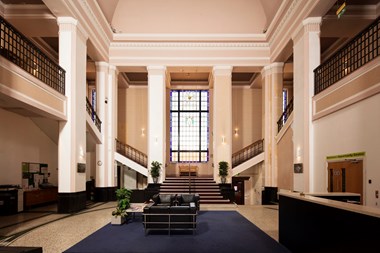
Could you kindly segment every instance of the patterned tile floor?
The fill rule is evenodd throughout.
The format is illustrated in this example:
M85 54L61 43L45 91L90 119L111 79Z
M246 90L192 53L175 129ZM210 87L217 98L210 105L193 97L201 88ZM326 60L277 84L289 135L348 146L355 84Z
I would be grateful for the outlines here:
M43 253L57 253L62 252L105 225L110 222L111 213L117 203L109 202L107 203L97 203L76 214L57 214L55 205L46 206L26 211L16 215L6 216L0 216L0 246L34 246L43 247ZM234 205L230 204L222 205L202 204L200 210L236 210L270 236L278 241L278 205L265 206L253 205Z

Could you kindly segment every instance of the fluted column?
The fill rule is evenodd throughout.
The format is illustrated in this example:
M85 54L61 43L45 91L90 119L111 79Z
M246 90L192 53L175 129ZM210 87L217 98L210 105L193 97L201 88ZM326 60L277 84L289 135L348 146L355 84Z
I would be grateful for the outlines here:
M283 77L283 71L284 63L273 63L263 68L261 73L263 80L262 84L263 108L263 125L262 129L264 141L264 157L265 169L264 182L265 186L277 186L278 165L277 162L277 144L276 139L277 131L277 122L282 113L282 99Z
M231 172L232 160L232 66L215 66L213 69L213 77L214 81L213 92L213 153L214 175L214 180L220 183L219 172L219 161L227 161L229 165L229 171L227 179L227 183L231 183L232 171Z
M312 98L314 94L314 76L313 71L320 63L320 30L321 18L319 17L304 19L302 28L292 35L293 42L294 58L294 96L293 125L294 163L303 163L303 173L294 174L294 190L299 191L314 191L313 183L314 171L313 161L314 143L314 132L312 120Z
M166 161L165 157L166 133L166 89L166 66L147 66L148 74L148 169L150 170L152 160L153 161L157 161L163 164L161 174L158 180L159 183L165 179L165 165ZM152 183L153 181L152 177L148 173L148 183Z
M67 213L80 210L85 208L86 198L86 173L80 173L77 169L79 164L86 164L86 66L86 54L87 50L86 43L88 36L84 30L79 25L77 20L71 17L59 17L57 20L59 27L59 63L66 71L65 83L66 87L67 107L67 121L60 121L59 124L58 164L59 168L58 203L58 212Z

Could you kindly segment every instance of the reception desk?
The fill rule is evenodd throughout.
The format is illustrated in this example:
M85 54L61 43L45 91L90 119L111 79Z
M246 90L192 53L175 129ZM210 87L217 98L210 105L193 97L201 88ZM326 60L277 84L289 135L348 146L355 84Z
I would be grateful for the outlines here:
M305 253L330 252L379 252L378 237L380 230L380 209L340 201L332 200L327 198L315 197L310 193L303 194L288 192L279 192L279 242L294 253L301 252Z

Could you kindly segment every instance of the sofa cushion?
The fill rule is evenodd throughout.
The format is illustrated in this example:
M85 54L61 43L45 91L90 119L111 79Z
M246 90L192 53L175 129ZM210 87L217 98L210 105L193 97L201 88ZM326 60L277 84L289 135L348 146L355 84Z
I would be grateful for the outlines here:
M171 202L172 198L170 194L161 194L159 195L160 203L169 203L170 206Z
M182 203L185 204L185 203L189 204L191 202L195 202L195 198L193 194L182 194Z

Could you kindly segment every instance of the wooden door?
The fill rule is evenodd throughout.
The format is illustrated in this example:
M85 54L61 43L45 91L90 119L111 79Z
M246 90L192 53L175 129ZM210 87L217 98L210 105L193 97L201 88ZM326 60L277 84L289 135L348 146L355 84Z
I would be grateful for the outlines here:
M332 162L328 163L328 192L344 192L359 193L361 196L361 203L363 199L363 160L356 160L349 160L338 162Z

